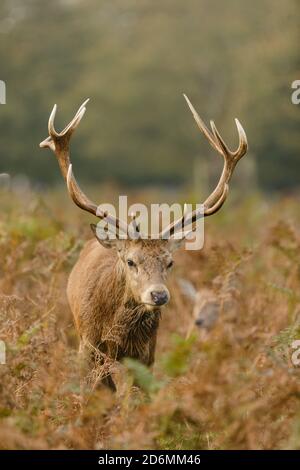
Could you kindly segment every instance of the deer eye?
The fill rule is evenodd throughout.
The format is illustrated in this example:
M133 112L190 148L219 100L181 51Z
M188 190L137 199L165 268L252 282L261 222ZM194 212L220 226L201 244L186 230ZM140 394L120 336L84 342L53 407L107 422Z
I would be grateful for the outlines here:
M129 259L127 261L128 266L131 267L136 266L136 265L133 260Z
M174 262L172 261L170 261L167 266L167 269L169 269L173 266Z

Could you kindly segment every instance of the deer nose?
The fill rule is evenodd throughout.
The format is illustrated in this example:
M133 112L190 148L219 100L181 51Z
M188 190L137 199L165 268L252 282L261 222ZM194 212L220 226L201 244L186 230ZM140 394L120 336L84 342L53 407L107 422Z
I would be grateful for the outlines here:
M195 322L196 326L201 327L204 325L204 319L202 318L198 318Z
M151 297L154 303L159 306L167 303L169 299L169 297L166 291L152 291L151 293Z

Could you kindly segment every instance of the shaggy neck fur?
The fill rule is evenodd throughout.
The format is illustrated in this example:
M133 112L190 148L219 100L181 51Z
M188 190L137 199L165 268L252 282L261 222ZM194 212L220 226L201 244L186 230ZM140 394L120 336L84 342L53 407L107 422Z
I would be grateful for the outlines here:
M158 328L161 313L159 309L149 310L143 305L139 304L134 298L130 288L126 281L126 276L123 263L114 252L114 257L103 271L102 265L102 278L100 282L102 298L103 300L103 293L106 292L106 303L107 307L110 311L107 317L109 321L103 328L103 332L101 344L106 346L107 351L117 359L126 356L134 358L141 358L145 353L148 348L149 342L156 332Z

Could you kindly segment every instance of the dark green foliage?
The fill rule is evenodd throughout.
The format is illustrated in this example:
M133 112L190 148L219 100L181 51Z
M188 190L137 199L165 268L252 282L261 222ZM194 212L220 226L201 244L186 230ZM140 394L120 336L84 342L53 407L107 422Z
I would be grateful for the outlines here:
M299 78L298 39L299 8L295 0L280 2L265 0L252 2L232 0L225 2L206 0L138 0L86 0L68 1L17 0L0 2L0 79L7 83L7 105L0 105L1 164L0 171L26 175L33 181L50 184L61 181L57 166L51 154L38 148L38 143L46 136L48 115L55 101L60 105L56 123L59 129L70 119L81 102L88 96L92 98L87 114L74 140L73 158L78 176L88 181L116 180L126 184L175 184L193 181L193 162L202 154L202 165L213 165L207 176L213 180L219 171L218 160L209 153L209 146L198 133L181 94L187 93L205 120L214 118L226 140L234 148L237 139L233 119L237 115L247 130L251 153L237 171L249 181L255 160L259 185L266 190L286 190L297 186L299 179L299 108L291 103L291 82Z

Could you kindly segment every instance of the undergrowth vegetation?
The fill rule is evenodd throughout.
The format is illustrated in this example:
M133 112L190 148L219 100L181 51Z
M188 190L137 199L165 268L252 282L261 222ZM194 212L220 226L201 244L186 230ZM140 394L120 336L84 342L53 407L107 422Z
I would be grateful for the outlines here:
M299 260L300 240L299 209L296 199L266 202L260 197L249 198L233 210L227 205L220 214L206 221L206 240L204 249L199 252L179 252L176 256L170 287L172 300L163 312L154 369L150 371L141 364L130 359L114 366L118 390L115 395L105 388L80 394L77 353L77 339L65 293L67 278L85 241L90 237L88 225L89 217L72 208L66 196L57 194L37 196L31 193L19 195L5 192L1 194L0 239L0 339L6 344L6 365L0 365L0 449L60 448L93 449L273 449L300 448L300 369L291 362L293 341L300 338L300 269ZM177 280L180 276L191 280L198 289L207 287L223 298L223 311L213 329L207 332L193 328L190 335L192 305L181 291Z

